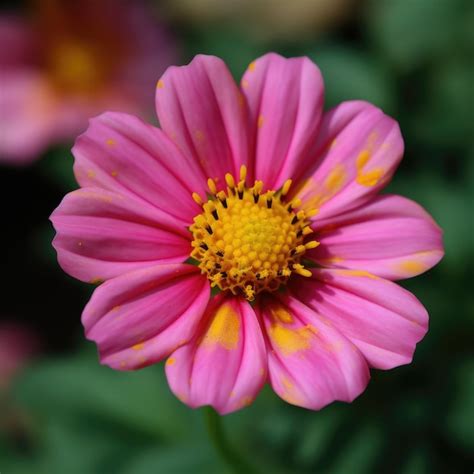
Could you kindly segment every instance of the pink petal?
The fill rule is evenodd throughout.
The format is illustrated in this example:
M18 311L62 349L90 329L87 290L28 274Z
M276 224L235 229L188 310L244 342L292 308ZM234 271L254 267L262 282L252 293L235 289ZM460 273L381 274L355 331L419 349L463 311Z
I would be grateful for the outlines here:
M128 196L139 197L167 213L190 223L200 209L193 201L191 195L193 191L204 191L204 183L195 165L184 157L173 143L158 129L131 115L119 113L108 112L90 120L88 130L78 138L72 152L76 159L74 169L76 177L82 187L90 186L99 187Z
M182 262L189 257L191 249L187 224L163 212L139 198L125 196L98 188L83 188L67 195L50 217L57 232L53 244L57 251L59 263L66 272L78 279L89 282L108 279L136 269L163 263Z
M241 85L248 102L250 111L250 125L255 134L255 177L264 181L264 185L270 189L278 189L286 179L294 177L295 172L302 166L301 162L316 139L322 113L324 88L321 73L315 64L305 57L286 59L274 53L270 53L252 62L243 77Z
M341 270L322 270L314 270L312 279L299 279L292 287L292 293L304 303L326 319L328 324L332 325L349 339L362 353L373 368L388 369L411 362L416 345L426 334L428 327L428 314L420 302L410 293L394 283L361 271Z
M327 324L320 315L291 296L286 295L276 298L268 298L261 303L259 309L267 335L270 383L277 394L291 404L317 410L336 400L349 402L355 399L366 387L370 377L365 359L356 347L336 329Z
M311 166L308 171L304 166L301 171L305 173L303 177L297 184L295 193L302 199L305 208L313 208L319 210L318 217L325 218L358 206L375 194L389 181L402 157L404 145L397 122L384 114L381 110L370 104L362 101L349 101L341 104L325 114L320 128Z
M82 316L87 338L97 343L102 363L116 369L125 370L135 369L155 363L189 340L194 334L211 295L207 278L199 274L198 268L184 264L170 264L151 267L135 271L107 281L96 289L85 309Z
M211 405L222 415L239 409L251 403L265 382L267 374L265 344L257 318L251 306L243 298L231 297L221 294L213 299L202 322L200 331L192 341L176 350L167 361L166 366L167 377L172 391L185 403L192 407Z
M189 65L169 68L157 83L156 98L156 105L158 117L163 130L181 149L188 157L200 164L205 176L218 179L218 186L223 186L225 173L229 172L237 176L241 164L248 164L248 143L246 125L246 113L245 102L227 67L221 59L211 56L197 55Z
M336 217L320 220L316 218L314 224L320 246L308 253L308 257L315 259L320 265L365 270L385 278L395 280L414 276L426 271L439 262L443 255L442 231L423 208L411 200L395 195L387 195L374 198L366 204L354 210L342 214Z

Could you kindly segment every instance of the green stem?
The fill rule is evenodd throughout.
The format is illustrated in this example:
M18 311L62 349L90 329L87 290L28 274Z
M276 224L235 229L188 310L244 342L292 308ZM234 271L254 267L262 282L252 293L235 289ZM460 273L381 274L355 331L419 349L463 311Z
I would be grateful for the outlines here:
M224 431L220 416L212 407L205 407L204 410L205 419L209 435L216 449L222 458L235 474L257 474L255 468L251 465L235 451Z

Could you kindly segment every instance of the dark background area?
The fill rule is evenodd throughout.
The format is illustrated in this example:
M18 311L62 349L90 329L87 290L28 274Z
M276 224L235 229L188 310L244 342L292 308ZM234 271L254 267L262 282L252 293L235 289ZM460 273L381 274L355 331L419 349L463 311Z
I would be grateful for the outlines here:
M238 79L252 59L270 49L287 56L307 55L319 65L326 82L326 108L348 99L367 99L399 121L406 145L405 157L388 190L413 198L432 214L445 232L446 257L429 273L401 283L420 299L430 312L430 331L418 347L412 364L386 372L372 371L372 380L366 392L350 405L336 403L316 413L284 404L267 387L250 408L225 417L223 421L233 446L263 472L290 473L471 473L474 467L474 377L473 206L474 164L473 96L474 2L467 0L377 0L364 2L346 2L347 12L323 27L282 33L252 6L253 20L223 12L216 16L216 1L210 14L186 14L186 7L172 8L163 2L150 2L150 7L168 23L181 47L182 65L199 52L222 56ZM188 409L172 396L166 385L161 364L133 373L117 373L99 366L94 346L84 340L79 316L93 288L69 277L59 268L51 242L54 234L48 218L65 193L74 188L70 143L52 147L30 167L0 167L1 234L2 319L22 323L36 333L42 350L16 377L9 390L0 397L0 472L7 474L38 473L60 474L87 473L229 473L207 438L201 411Z

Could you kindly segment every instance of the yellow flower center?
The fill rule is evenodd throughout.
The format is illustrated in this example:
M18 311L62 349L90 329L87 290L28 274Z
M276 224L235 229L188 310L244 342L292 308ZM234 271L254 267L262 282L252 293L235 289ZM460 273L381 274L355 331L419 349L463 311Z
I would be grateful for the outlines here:
M314 213L296 209L302 204L298 198L286 203L285 198L291 186L291 180L287 180L280 190L262 192L263 182L257 180L251 188L245 186L246 168L242 166L240 172L240 180L237 184L231 174L226 175L227 190L218 192L214 180L208 179L210 198L205 204L198 194L193 193L193 198L204 210L194 218L194 222L190 228L193 237L191 257L197 260L203 274L207 274L212 286L242 295L249 300L253 300L257 294L263 291L274 291L287 281L293 272L307 277L312 274L300 262L306 250L316 247L319 243L314 240L304 243L305 238L313 231L309 225L309 218Z

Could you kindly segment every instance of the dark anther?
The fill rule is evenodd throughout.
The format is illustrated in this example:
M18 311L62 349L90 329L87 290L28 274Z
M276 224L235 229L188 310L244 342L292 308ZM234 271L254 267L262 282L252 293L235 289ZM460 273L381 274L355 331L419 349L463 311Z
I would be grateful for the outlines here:
M296 251L296 249L292 249L290 252L290 255L293 256L295 255Z
M287 210L290 214L291 213L293 209L291 204L289 204L287 208Z
M292 220L291 223L293 226L298 220L298 219L297 215L295 215Z
M260 279L260 273L256 273L256 275L255 275L257 279Z
M244 194L243 190L239 190L238 193L238 195L239 199L243 199L243 194Z
M225 198L221 200L221 202L224 208L227 208L227 202Z
M272 206L272 199L267 199L267 207L269 210Z
M224 254L220 249L217 253L216 251L216 255L220 257L224 257Z
M259 194L254 194L254 203L257 204L259 200L260 196Z
M206 243L201 243L200 246L202 249L207 250L208 250L208 247Z
M278 276L282 276L282 270L278 270L277 274Z
M212 214L215 220L218 220L219 217L216 209L215 208L212 212Z
M215 268L220 269L221 267L222 266L218 263L215 263L214 267L215 265Z
M227 276L227 272L221 272L221 276L224 278L227 278L228 274Z
M297 237L301 237L303 232L301 228L297 233Z
M213 234L213 230L212 230L211 226L207 225L209 226L206 226L206 231L211 235Z

